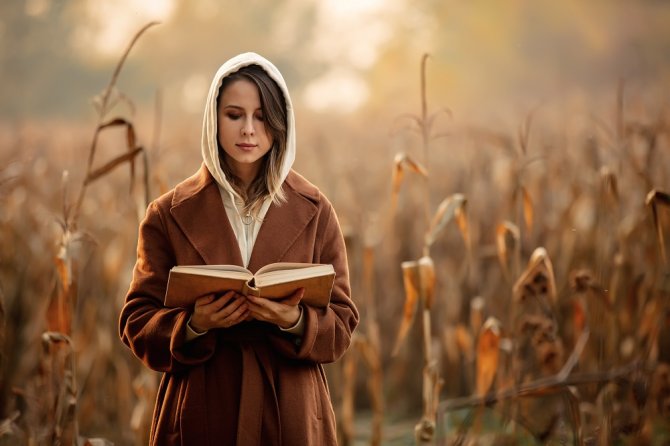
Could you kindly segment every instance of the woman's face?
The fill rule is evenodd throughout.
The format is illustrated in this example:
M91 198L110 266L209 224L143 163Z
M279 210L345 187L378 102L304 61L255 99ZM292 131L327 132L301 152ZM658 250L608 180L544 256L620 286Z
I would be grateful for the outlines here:
M266 130L259 92L257 86L250 81L243 79L234 81L225 88L220 97L218 113L218 141L225 151L226 161L236 175L244 181L252 181L262 164L262 157L271 149L273 140Z

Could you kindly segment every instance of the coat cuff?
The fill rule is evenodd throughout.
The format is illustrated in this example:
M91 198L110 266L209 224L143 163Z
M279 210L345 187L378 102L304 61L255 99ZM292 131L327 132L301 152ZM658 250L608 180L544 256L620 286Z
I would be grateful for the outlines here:
M170 351L172 355L178 362L188 365L197 365L205 362L211 358L215 351L216 337L214 332L210 331L204 333L191 340L187 340L188 322L190 319L188 312L184 311L177 319L174 327L170 344Z
M318 311L325 311L322 309L317 309L307 305L302 307L303 309L302 317L303 321L303 335L300 337L292 336L288 337L282 332L278 333L271 338L273 344L280 353L287 357L295 359L309 359L310 355L314 347L319 327L319 320Z
M191 321L192 315L191 315L188 320L186 326L186 342L190 342L190 341L207 333L209 331L207 330L200 332L196 331L191 325Z
M286 328L279 327L280 330L297 336L302 336L304 332L305 326L304 310L302 305L299 306L300 312L299 317L297 321L292 327Z

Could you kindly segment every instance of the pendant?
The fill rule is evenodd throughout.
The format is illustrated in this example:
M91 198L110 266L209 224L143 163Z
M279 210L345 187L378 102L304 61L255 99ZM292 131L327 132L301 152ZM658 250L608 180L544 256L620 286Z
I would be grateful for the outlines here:
M247 215L242 216L242 221L244 225L249 225L252 223L253 219L253 218L250 213L245 214Z

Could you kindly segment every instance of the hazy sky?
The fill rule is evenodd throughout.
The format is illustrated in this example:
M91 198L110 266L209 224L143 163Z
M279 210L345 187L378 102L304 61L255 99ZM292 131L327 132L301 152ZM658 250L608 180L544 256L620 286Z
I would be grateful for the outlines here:
M416 99L418 84L418 62L425 51L432 54L429 71L430 91L436 102L471 108L510 106L513 101L537 103L575 90L599 95L611 90L619 78L626 78L630 85L663 95L667 88L670 57L670 2L654 0L638 1L526 0L428 1L392 0L286 0L269 3L261 0L75 0L65 3L48 0L26 0L23 9L10 2L0 6L6 21L0 15L0 61L7 68L1 72L4 103L0 108L0 116L55 116L81 113L91 96L103 87L116 61L135 31L152 19L163 23L147 33L130 57L119 84L139 102L149 102L158 88L164 92L167 107L198 115L213 71L228 57L249 49L270 57L282 69L300 105L315 111L346 113L367 107L396 106Z

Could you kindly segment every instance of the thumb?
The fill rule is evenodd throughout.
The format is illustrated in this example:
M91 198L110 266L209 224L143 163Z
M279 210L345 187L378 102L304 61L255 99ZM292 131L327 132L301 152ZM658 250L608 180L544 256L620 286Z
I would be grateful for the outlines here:
M300 288L295 292L288 298L286 302L287 304L296 305L301 301L304 296L305 290L304 288Z
M195 306L201 306L206 305L210 303L214 300L214 294L208 294L208 295L198 298L195 303Z

